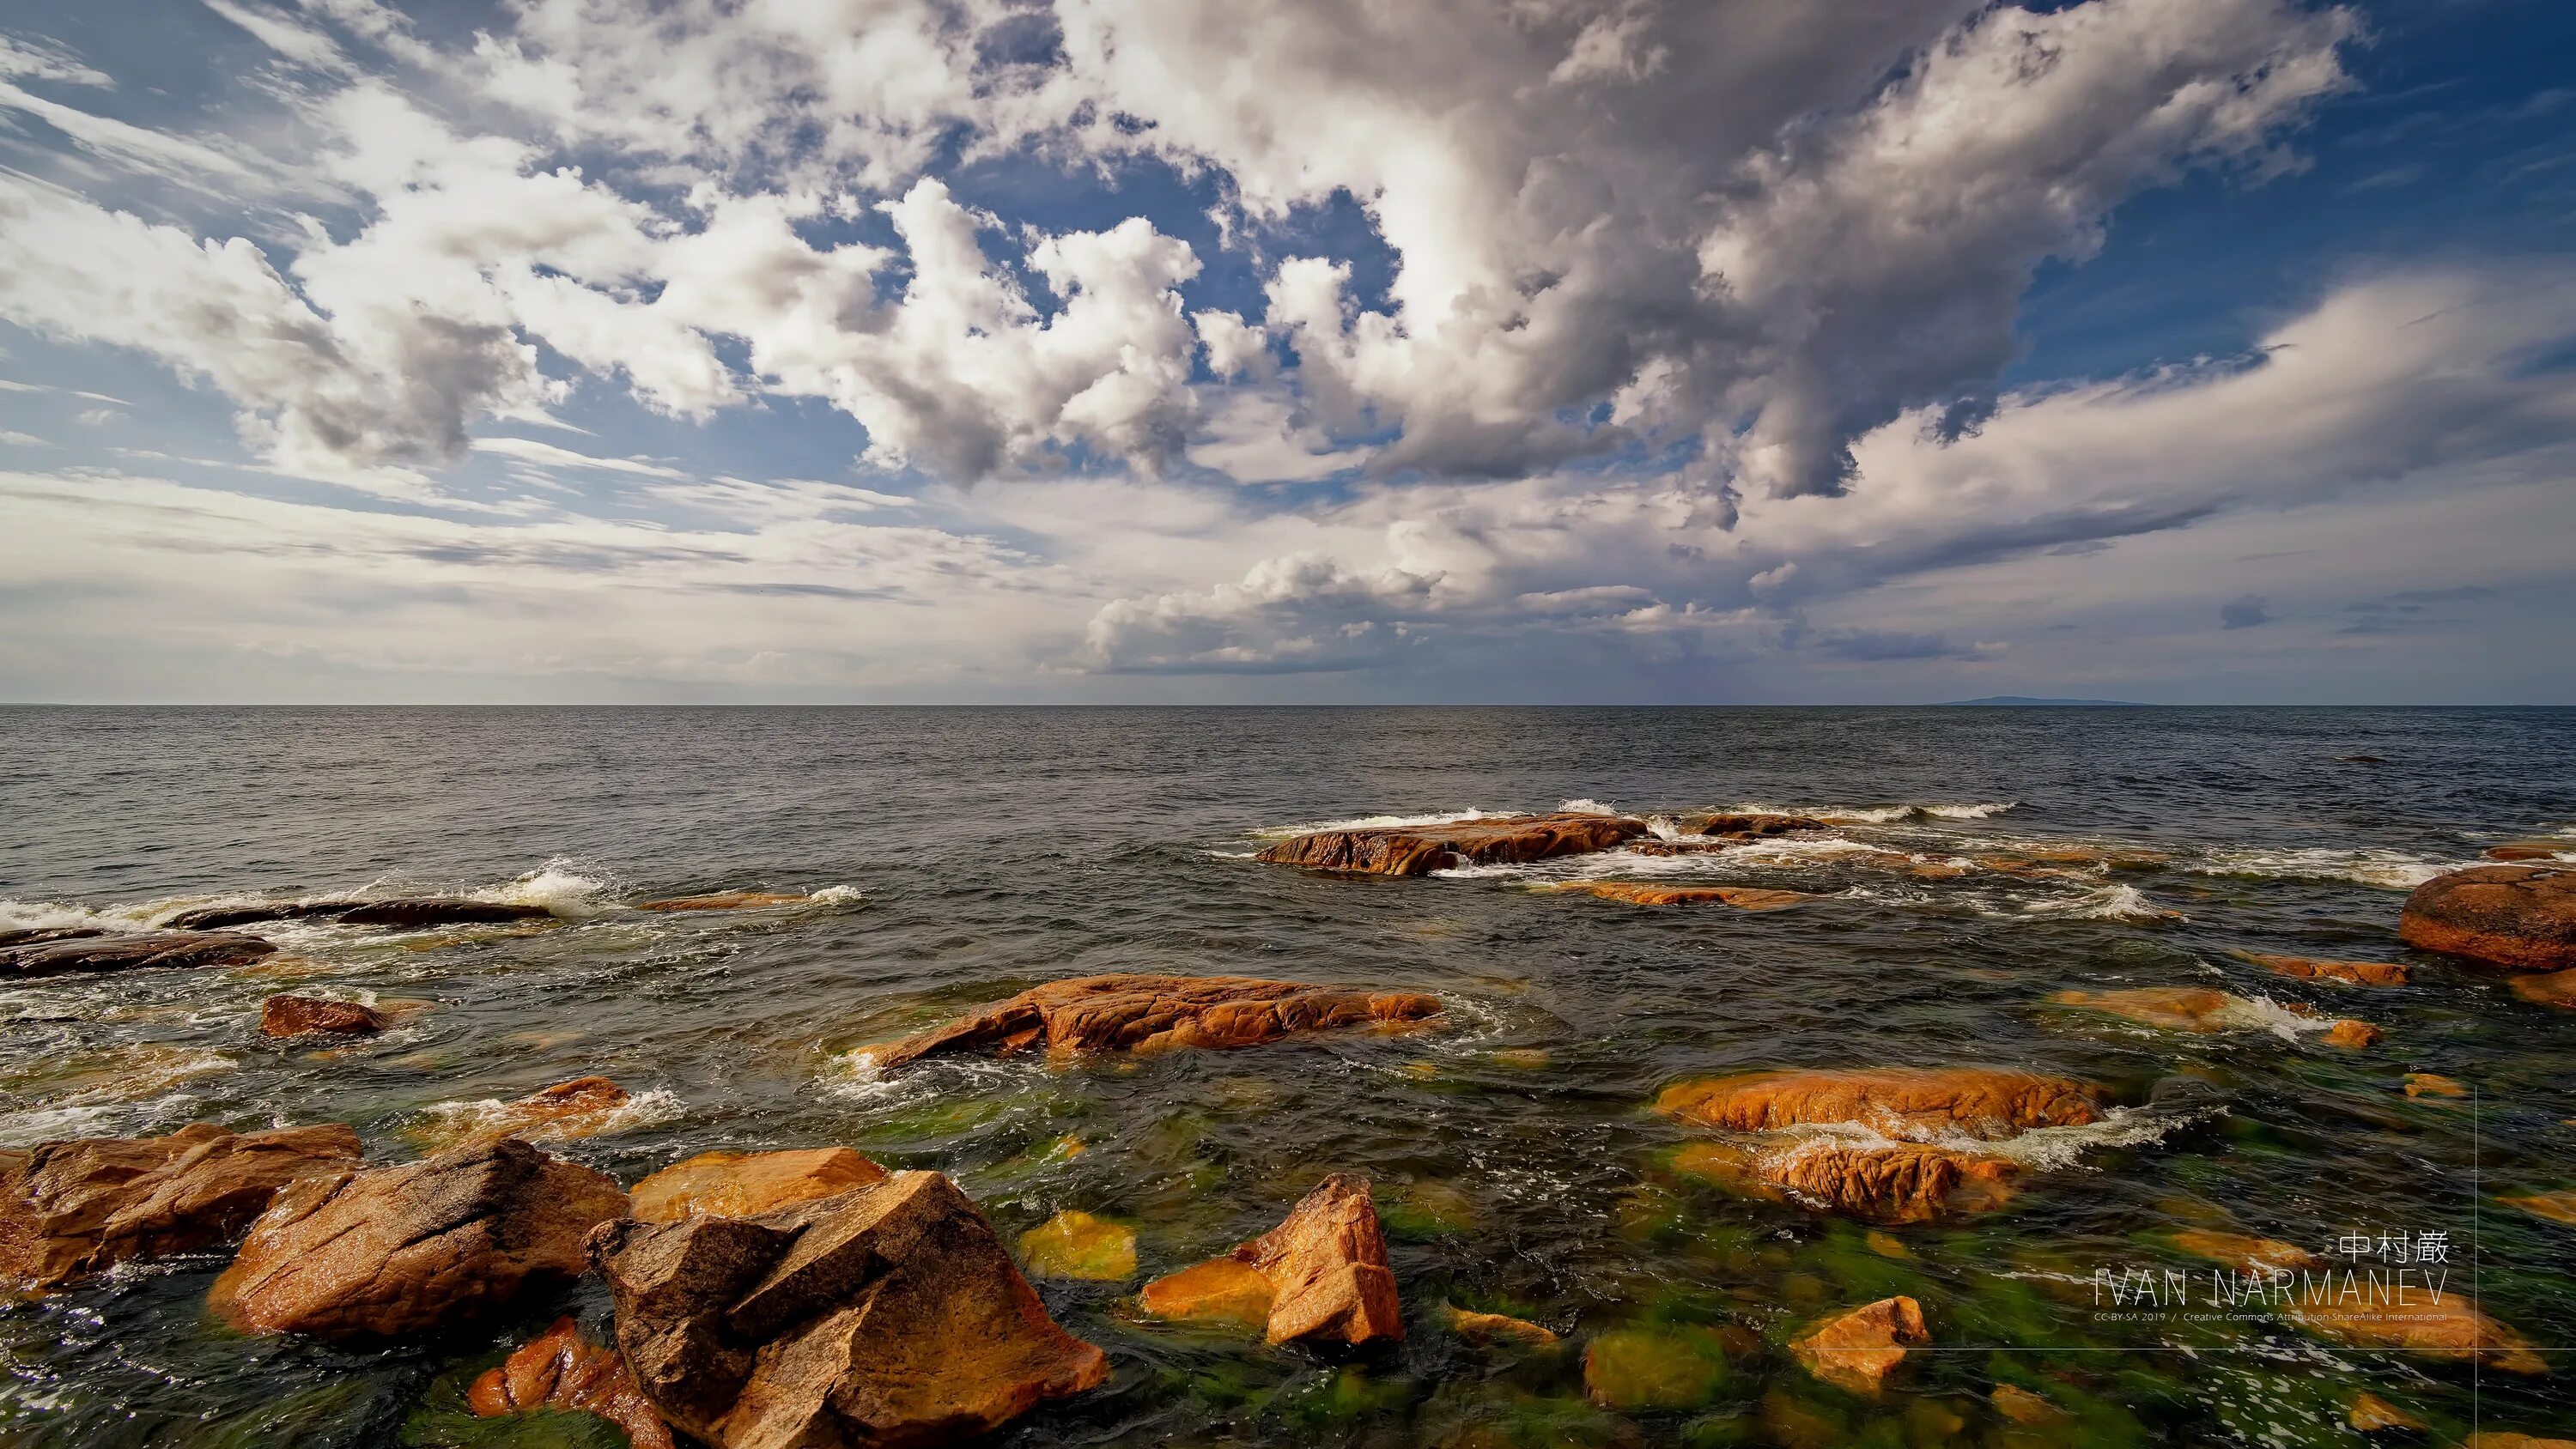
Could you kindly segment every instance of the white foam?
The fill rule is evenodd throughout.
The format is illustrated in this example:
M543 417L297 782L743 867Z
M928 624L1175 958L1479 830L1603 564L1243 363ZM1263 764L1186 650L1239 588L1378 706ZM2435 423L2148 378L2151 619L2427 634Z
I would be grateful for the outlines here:
M2291 1011L2268 996L2231 997L2229 1004L2214 1015L2215 1020L2235 1028L2264 1030L2295 1044L2302 1035L2329 1031L2338 1019L2322 1015L2305 1015Z
M1883 824L1926 819L1955 820L1981 820L2016 809L2019 801L1955 803L1908 803L1874 806L1787 806L1757 803L1743 803L1728 807L1729 812L1803 815L1832 823Z
M83 906L41 901L0 900L0 929L40 929L95 928L119 930L140 930L142 922L124 916L104 913Z
M2151 1108L2112 1107L2095 1122L2029 1128L1999 1139L1980 1138L1954 1128L1913 1131L1898 1123L1893 1131L1858 1123L1806 1124L1763 1136L1786 1140L1785 1145L1765 1150L1765 1159L1777 1162L1793 1161L1802 1154L1851 1148L1876 1149L1921 1144L1967 1153L2009 1159L2039 1170L2056 1170L2079 1166L2089 1150L2151 1144L2219 1109L2209 1108L2177 1113Z
M567 1140L620 1133L672 1120L685 1113L685 1103L671 1090L655 1087L602 1110L530 1122L521 1120L529 1108L524 1100L489 1099L435 1104L423 1109L423 1115L441 1125L441 1135L475 1136L490 1130L506 1130L509 1135L533 1142Z
M2479 862L2438 862L2392 850L2315 848L2287 849L2245 847L2217 849L2189 869L2198 874L2251 876L2267 878L2347 881L2386 889L2409 890L2441 874L2468 867Z
M1567 814L1584 814L1608 816L1619 816L1624 813L1614 807L1587 797L1562 800L1556 808L1556 813Z
M1425 826L1502 817L1492 812L1472 808L1458 811L1410 815L1388 814L1309 822L1258 828L1250 833L1260 837L1279 838L1338 831Z
M808 902L817 905L842 906L864 903L864 894L858 887L846 884L836 884L816 890L809 895Z
M593 866L559 856L505 884L471 893L473 899L505 904L541 907L560 918L581 919L599 914L608 909L620 887L604 873L592 874Z
M2141 923L2179 921L2188 919L2179 911L2157 905L2131 884L2110 884L2086 890L2073 899L2045 899L2023 903L2020 915L2045 919L2102 919Z

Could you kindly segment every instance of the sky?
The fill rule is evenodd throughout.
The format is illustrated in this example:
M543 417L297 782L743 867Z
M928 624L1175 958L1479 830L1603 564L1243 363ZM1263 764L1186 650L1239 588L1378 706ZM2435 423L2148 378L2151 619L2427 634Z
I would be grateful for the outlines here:
M85 7L0 0L0 700L58 702L1224 702L1909 703L2007 694L2207 703L2576 704L2576 8L2553 0L1837 0L501 0L149 0Z

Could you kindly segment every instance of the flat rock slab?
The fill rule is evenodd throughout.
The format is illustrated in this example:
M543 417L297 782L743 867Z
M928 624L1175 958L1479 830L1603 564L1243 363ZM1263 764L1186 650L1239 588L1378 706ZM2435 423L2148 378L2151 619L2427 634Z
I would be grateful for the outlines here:
M1681 1082L1665 1089L1654 1104L1657 1112L1694 1125L1758 1133L1798 1126L1849 1123L1901 1138L1956 1132L1991 1140L2034 1127L2082 1125L2102 1120L2103 1094L2097 1086L2072 1080L2010 1069L1960 1067L1771 1071Z
M2494 865L2453 872L2426 882L2412 891L2401 913L2400 940L2418 949L2471 958L2518 970L2557 971L2576 968L2576 869L2533 865Z
M235 1238L267 1208L278 1191L305 1177L348 1170L360 1163L361 1144L353 1128L338 1123L244 1134L201 1122L158 1138L49 1142L24 1153L0 1154L0 1278L26 1289L48 1289L129 1261L207 1250Z
M2409 983L2410 969L2402 963L2332 960L2247 951L2235 953L2242 959L2280 975L2298 979L2339 981L2346 984L2376 986L2402 986Z
M652 900L638 903L636 909L651 912L683 912L774 907L807 903L811 898L801 893L779 893L742 890Z
M719 1449L786 1449L790 1446L937 1444L988 1433L1039 1405L1098 1386L1108 1371L1102 1351L1069 1335L1051 1319L984 1216L948 1178L933 1172L901 1172L866 1187L746 1218L700 1216L667 1225L618 1220L595 1233L589 1249L615 1300L618 1346L644 1393L671 1423Z
M277 951L273 944L252 936L220 931L173 930L121 933L80 929L58 933L35 933L50 938L0 946L0 978L28 979L75 973L96 973L132 970L236 966L258 960Z
M526 1295L560 1286L588 1270L582 1240L594 1226L624 1214L628 1197L612 1180L588 1168L555 1159L514 1138L461 1148L403 1166L308 1175L279 1192L208 1295L210 1310L245 1333L300 1333L329 1339L381 1341L460 1327L506 1311Z
M1610 849L1650 833L1647 822L1634 818L1575 813L1538 816L1490 818L1419 826L1354 828L1292 837L1261 850L1255 859L1331 872L1416 877L1465 864L1515 864Z
M540 1335L514 1351L503 1364L481 1375L467 1391L467 1406L477 1417L498 1417L541 1410L588 1412L613 1424L626 1433L631 1449L677 1449L673 1434L616 1351L584 1341L573 1318L563 1316Z
M443 925L507 923L551 916L544 907L456 898L420 898L404 900L328 900L198 908L171 917L168 924L179 929L208 929L293 920L328 920L351 925L372 925L409 929Z
M1737 841L1763 838L1831 828L1829 822L1818 818L1772 812L1701 812L1680 817L1676 821L1685 833Z
M1439 1014L1438 999L1417 993L1372 992L1239 977L1185 977L1115 974L1047 983L989 1008L901 1041L865 1050L879 1069L898 1067L927 1056L961 1052L1005 1053L1027 1049L1156 1051L1181 1047L1222 1048L1255 1045L1299 1032L1377 1022L1416 1021Z

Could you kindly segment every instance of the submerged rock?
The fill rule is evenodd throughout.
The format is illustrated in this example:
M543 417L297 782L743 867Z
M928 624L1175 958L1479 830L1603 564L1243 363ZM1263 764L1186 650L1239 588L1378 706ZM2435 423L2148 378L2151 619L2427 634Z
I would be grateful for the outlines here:
M2543 1375L2548 1369L2530 1342L2486 1314L2457 1290L2442 1291L2437 1300L2419 1286L2402 1296L2383 1287L2375 1292L2349 1268L2343 1274L2357 1285L2352 1293L2328 1292L2315 1302L2304 1287L2293 1292L2288 1317L2309 1330L2352 1347L2401 1350L2439 1359L2477 1362L2518 1374ZM2337 1275L2329 1271L2323 1279L2332 1283Z
M1781 1201L1882 1225L1927 1223L2002 1208L2015 1196L2024 1165L2008 1157L1927 1143L1860 1144L1827 1136L1760 1143L1707 1142L1687 1144L1674 1155L1673 1168L1742 1195Z
M2048 999L2055 1003L2095 1010L2158 1029L2205 1034L2253 1025L2260 1008L2250 1000L2207 988L2148 987L2097 991L2074 989L2058 991Z
M1574 892L1631 904L1657 906L1715 902L1750 911L1768 911L1797 905L1816 898L1804 892L1754 887L1666 885L1644 882L1608 881L1587 881L1558 884L1547 888L1554 893Z
M1134 1276L1136 1269L1136 1234L1130 1227L1077 1210L1067 1210L1021 1235L1019 1242L1021 1260L1039 1276L1082 1280L1122 1282Z
M1334 872L1413 877L1466 864L1515 864L1610 849L1650 833L1645 820L1594 814L1566 814L1478 819L1417 826L1353 828L1298 836L1272 844L1255 855L1257 860Z
M1799 1125L1853 1123L1896 1137L1955 1131L1990 1140L2032 1127L2088 1124L2102 1119L2102 1092L2089 1084L2017 1070L1959 1067L1771 1071L1681 1082L1665 1089L1654 1104L1658 1113L1697 1125L1739 1131L1771 1131Z
M391 1024L391 1017L362 1003L287 994L268 997L262 1004L261 1032L272 1038L289 1038L310 1034L364 1035L380 1032Z
M1788 1344L1792 1356L1815 1377L1866 1397L1879 1393L1885 1376L1906 1358L1907 1346L1930 1341L1919 1303L1909 1296L1895 1296L1856 1308L1816 1324Z
M2519 970L2554 971L2576 968L2576 869L2531 865L2493 865L2451 872L2416 887L2401 912L2400 939L2418 949L2471 958Z
M1140 1299L1146 1312L1159 1317L1260 1323L1272 1345L1308 1337L1357 1345L1380 1339L1401 1340L1403 1328L1397 1292L1369 1183L1364 1177L1330 1175L1296 1204L1282 1224L1227 1255L1148 1283Z
M2524 862L2554 860L2564 854L2576 854L2576 841L2539 839L2505 842L2486 848L2481 854L2490 859L2509 862Z
M2561 1009L2576 1010L2576 967L2564 971L2519 974L2512 979L2511 986L2517 996L2534 1004Z
M1587 1399L1598 1407L1618 1411L1679 1411L1699 1408L1714 1400L1725 1384L1728 1370L1725 1335L1714 1329L1689 1324L1665 1327L1621 1329L1598 1334L1586 1345L1583 1368Z
M465 1400L477 1417L496 1417L539 1410L587 1412L614 1424L627 1435L631 1449L677 1449L673 1435L615 1350L594 1346L583 1339L573 1317L560 1317L543 1333L514 1351L502 1365L486 1372L470 1386Z
M2331 1266L2331 1259L2286 1242L2212 1229L2189 1229L2172 1234L2171 1243L2183 1252L2225 1265L2240 1275L2259 1271L2317 1269Z
M937 1444L989 1432L1044 1402L1092 1389L1106 1377L1107 1358L1054 1323L982 1214L947 1177L917 1170L836 1195L745 1218L701 1216L666 1224L616 1220L593 1235L589 1250L615 1297L618 1345L644 1393L672 1424L720 1449Z
M405 1136L430 1147L449 1147L516 1137L534 1140L572 1140L596 1135L614 1128L628 1116L633 1096L609 1078L593 1075L555 1084L514 1101L456 1105L439 1109L431 1119L404 1129Z
M2349 984L2379 986L2403 986L2410 982L2409 968L2401 963L2367 962L2317 959L2238 950L2239 958L2281 975L2294 978L2333 980Z
M2408 1072L2403 1079L2403 1092L2410 1098L2438 1097L2443 1098L2461 1098L2468 1095L2468 1088L2451 1078L2428 1072Z
M1473 1311L1443 1304L1442 1320L1460 1337L1481 1344L1507 1343L1534 1348L1552 1347L1560 1342L1560 1335L1540 1324L1505 1314Z
M2576 1190L2543 1192L2506 1196L2498 1199L2506 1204L2547 1219L2571 1226L2576 1226Z
M2319 1037L2325 1044L2344 1049L2366 1049L2376 1045L2384 1038L2381 1029L2369 1023L2355 1019L2338 1019Z
M718 1152L702 1153L646 1176L630 1190L630 1216L648 1223L676 1222L695 1215L745 1217L880 1182L888 1175L882 1167L852 1149L838 1147L745 1154Z
M32 945L95 939L111 935L107 929L98 927L26 927L20 928L0 929L0 950Z
M1989 1401L2002 1417L2014 1423L2031 1427L2052 1427L2070 1424L2073 1416L2036 1392L2013 1385L2003 1384L1994 1387L1989 1394Z
M521 1296L566 1283L588 1269L581 1241L594 1226L624 1214L627 1195L602 1173L551 1157L513 1138L459 1148L403 1166L303 1176L278 1194L209 1294L209 1309L244 1332L297 1333L332 1339L392 1339L454 1327L509 1309Z
M283 1188L301 1178L349 1169L361 1160L360 1140L352 1128L338 1123L243 1134L200 1122L163 1137L52 1142L23 1153L0 1154L0 1279L24 1288L48 1289L124 1262L211 1249L241 1234Z
M1024 1049L1154 1051L1177 1047L1223 1048L1260 1044L1297 1032L1365 1023L1414 1021L1440 1013L1438 999L1417 993L1370 992L1241 977L1190 977L1114 974L1051 982L938 1028L864 1053L882 1070L929 1056L962 1051L1006 1053Z
M116 933L77 928L59 933L38 932L39 939L0 948L0 978L30 979L62 974L243 965L274 953L277 948L265 940L232 932L180 930Z
M803 893L782 893L741 890L653 900L638 903L635 909L653 912L681 912L771 907L803 903L811 899Z
M2366 1434L2389 1430L2424 1431L2429 1427L2424 1421L2374 1393L2363 1391L2357 1394L2348 1409L2347 1422L2353 1429Z
M207 929L292 920L330 920L345 924L416 928L442 925L507 923L550 916L545 907L457 898L435 897L403 900L330 900L208 907L182 912L170 918L168 924L179 929Z

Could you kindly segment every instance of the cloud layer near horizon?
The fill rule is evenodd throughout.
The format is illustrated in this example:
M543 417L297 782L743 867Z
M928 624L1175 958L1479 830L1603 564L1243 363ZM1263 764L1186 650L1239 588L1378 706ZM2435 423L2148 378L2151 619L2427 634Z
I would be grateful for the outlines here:
M1788 660L1810 694L1874 678L2103 678L2034 631L2093 615L2158 575L2113 564L2179 532L2216 551L2281 519L2407 508L2438 491L2453 540L2342 595L2296 566L2196 578L2191 625L2129 632L2150 679L2204 630L2334 649L2443 618L2380 597L2463 589L2453 557L2485 550L2480 598L2563 589L2564 566L2463 532L2562 508L2576 389L2548 360L2576 331L2576 272L2544 261L2391 263L2321 287L2241 354L2010 391L2019 304L2038 268L2093 256L2123 200L2201 170L2250 186L2287 167L2313 108L2345 88L2354 14L2285 0L2094 0L2041 12L1969 3L1434 3L1268 0L1216 10L1178 0L674 0L520 0L465 33L433 35L375 0L208 0L266 59L219 108L158 117L122 107L114 64L37 35L0 46L0 106L43 129L0 177L0 318L48 348L115 348L223 399L233 431L55 462L82 438L28 434L0 488L18 639L0 657L18 694L206 696L227 667L283 696L1290 697L1325 672L1345 697L1779 697L1752 679ZM780 474L745 439L830 437L829 415L853 430L841 467ZM734 441L683 456L640 442L678 427ZM1954 581L2032 579L2017 610ZM1544 688L1475 688L1513 668L1552 671ZM117 419L62 392L47 420Z

